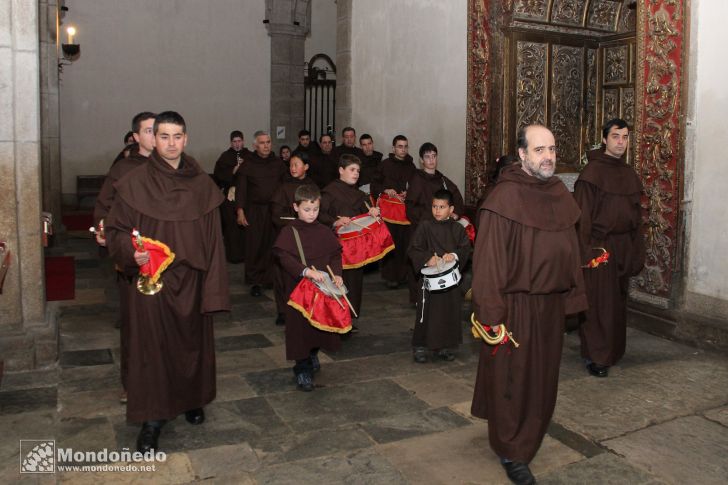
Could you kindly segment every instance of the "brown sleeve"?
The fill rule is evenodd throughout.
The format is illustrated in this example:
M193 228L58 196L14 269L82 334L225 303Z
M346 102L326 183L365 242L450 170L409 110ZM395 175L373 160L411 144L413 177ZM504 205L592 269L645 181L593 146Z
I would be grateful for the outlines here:
M588 308L588 303L585 286L583 278L583 270L581 267L581 258L579 252L579 245L575 233L573 238L569 238L573 255L571 265L573 273L573 279L575 284L565 296L565 314L575 314L579 312L584 311Z
M472 302L475 315L480 323L493 325L507 322L508 314L504 293L507 283L509 258L508 249L515 223L493 212L481 209L479 226L481 231L477 239L473 256Z
M124 274L128 276L136 276L139 272L139 267L134 259L134 254L135 250L131 238L131 233L135 225L135 218L134 211L121 198L117 198L114 202L105 220L105 234L107 242L107 247L111 257Z
M586 264L592 257L593 252L591 247L601 245L592 241L592 217L594 208L597 203L599 189L591 183L580 181L576 181L574 193L574 197L581 210L581 215L577 225L577 231L579 243L580 260L582 264Z
M95 202L93 217L94 226L98 227L99 221L106 218L113 202L115 194L115 190L113 184L116 180L111 178L110 174L107 174Z
M221 228L219 210L213 210L202 216L203 229L208 243L203 245L209 253L207 257L207 269L204 274L201 303L201 313L211 313L223 311L230 311L229 289L227 268Z
M415 225L419 223L426 214L426 209L428 206L423 199L424 197L423 184L419 176L413 176L410 180L405 201L405 206L407 218L409 220Z
M336 204L335 200L332 195L328 192L324 190L322 194L321 200L321 204L318 219L320 223L328 227L332 227L337 218L336 209Z
M248 163L243 163L240 168L236 173L235 180L235 205L236 209L244 209L246 204L247 195L248 171Z

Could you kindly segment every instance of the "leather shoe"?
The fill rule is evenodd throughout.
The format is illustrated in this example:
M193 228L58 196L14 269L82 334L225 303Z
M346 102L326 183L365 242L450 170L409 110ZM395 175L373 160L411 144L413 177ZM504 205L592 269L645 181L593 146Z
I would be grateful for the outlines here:
M158 439L161 431L161 427L145 422L143 424L137 439L137 451L144 453L149 451L158 449Z
M586 365L587 369L589 373L593 376L603 378L608 376L608 372L609 368L608 366L600 366L592 362Z
M190 410L185 412L185 418L187 422L194 425L198 425L203 423L205 419L204 411L201 407L196 409Z
M502 464L506 472L509 479L514 483L520 485L531 485L537 483L527 464L519 462L508 462Z
M416 363L427 363L428 360L427 355L427 350L424 348L418 347L413 350L413 358Z
M275 321L275 325L280 326L284 326L285 324L285 314L279 312Z
M312 376L307 372L300 373L296 376L297 388L305 392L310 392L314 390L314 386Z
M251 296L256 297L258 297L262 295L262 291L260 286L258 285L252 285L250 292Z

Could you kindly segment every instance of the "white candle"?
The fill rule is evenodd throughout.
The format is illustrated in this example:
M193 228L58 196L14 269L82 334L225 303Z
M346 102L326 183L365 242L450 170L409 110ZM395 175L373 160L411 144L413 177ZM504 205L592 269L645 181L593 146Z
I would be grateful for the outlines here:
M68 44L73 44L73 38L76 33L76 29L72 26L67 27Z

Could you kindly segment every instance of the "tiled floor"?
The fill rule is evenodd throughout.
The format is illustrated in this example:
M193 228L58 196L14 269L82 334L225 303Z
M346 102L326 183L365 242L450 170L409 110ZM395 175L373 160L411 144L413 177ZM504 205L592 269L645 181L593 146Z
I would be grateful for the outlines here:
M79 483L186 483L190 482L284 484L508 483L487 442L487 423L470 416L469 409L479 346L468 332L454 362L413 363L409 344L415 310L406 302L406 290L386 290L375 272L366 276L360 333L346 340L340 354L322 355L322 371L316 376L317 391L305 394L295 390L289 363L285 361L282 329L274 325L275 310L270 291L260 298L248 297L240 266L230 266L234 307L231 314L216 319L218 398L206 408L207 420L202 426L192 427L179 417L164 427L159 446L169 455L150 472L58 472L51 474L20 474L20 440L55 440L56 446L78 450L133 448L138 428L126 423L124 406L119 402L117 303L109 261L99 261L89 239L70 239L62 250L77 257L77 300L65 303L59 316L62 352L57 368L5 376L0 393L0 482ZM558 404L551 429L531 467L540 483L617 484L690 483L727 483L728 471L728 358L630 330L627 355L605 380L587 376L579 359L578 336L566 335Z

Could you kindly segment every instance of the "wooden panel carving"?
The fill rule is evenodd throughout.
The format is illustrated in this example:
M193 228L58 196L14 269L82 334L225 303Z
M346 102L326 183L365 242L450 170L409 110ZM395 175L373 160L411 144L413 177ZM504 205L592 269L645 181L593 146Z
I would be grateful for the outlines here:
M604 80L605 84L622 83L628 82L629 78L628 45L619 45L621 46L608 47L604 50L605 54L604 67Z
M552 15L552 23L557 24L583 27L583 26L587 4L587 0L553 0Z
M602 125L607 121L619 117L619 90L615 88L613 89L604 89L602 99L602 119L601 123Z
M618 18L620 10L620 4L610 0L593 0L591 2L587 19L587 27L607 31L616 31Z
M519 41L516 50L517 54L516 95L516 127L537 123L545 125L546 113L546 62L547 44L542 43Z
M620 117L626 121L630 127L634 127L634 111L635 105L634 88L622 88L620 94ZM635 137L632 137L633 142Z
M514 7L514 17L524 19L544 21L548 21L548 10L549 0L516 0Z
M597 70L596 63L597 49L587 49L587 55L586 60L587 64L586 71L587 81L586 85L587 87L586 104L584 108L585 113L584 126L585 135L584 138L585 143L583 148L587 148L593 146L597 141L601 139L598 133L596 110L597 82Z
M559 163L568 165L575 170L581 154L581 125L583 78L583 48L558 45L552 45L551 81L550 126L558 145Z
M682 112L684 35L684 6L687 0L645 0L639 10L637 43L638 55L636 118L637 156L635 165L644 183L646 194L642 204L648 211L646 240L647 248L647 260L645 269L636 280L638 291L666 300L672 297L673 272L680 269L679 232L679 205L681 197L682 149L680 141L683 136Z

